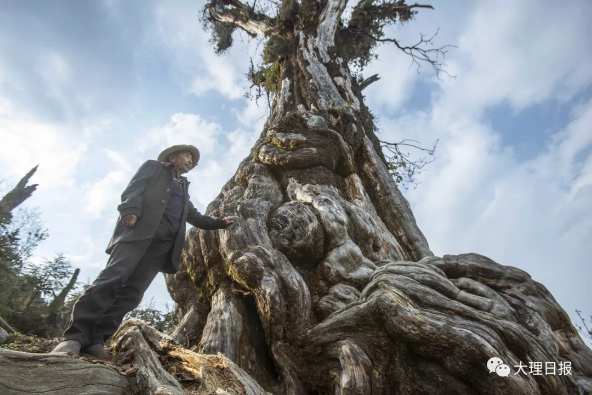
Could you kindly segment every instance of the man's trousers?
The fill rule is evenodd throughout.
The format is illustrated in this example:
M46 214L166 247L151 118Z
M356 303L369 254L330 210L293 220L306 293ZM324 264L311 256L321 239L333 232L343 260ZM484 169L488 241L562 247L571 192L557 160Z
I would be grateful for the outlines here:
M114 334L126 314L134 309L139 305L146 290L164 265L171 255L176 234L167 229L164 225L160 224L153 239L128 242L120 242L115 245L111 253L106 267L78 300L75 304L72 313L71 324L64 334L65 340L75 340L81 343L82 348L94 344L102 343Z

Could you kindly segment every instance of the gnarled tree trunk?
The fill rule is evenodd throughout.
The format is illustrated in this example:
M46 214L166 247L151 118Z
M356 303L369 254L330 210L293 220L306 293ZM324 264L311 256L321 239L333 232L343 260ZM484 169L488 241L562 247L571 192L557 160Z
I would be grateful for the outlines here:
M206 211L213 216L239 216L236 224L222 231L193 230L189 233L181 271L167 278L169 289L181 312L189 314L182 329L185 344L207 354L222 353L256 379L269 392L281 394L573 394L589 391L592 385L592 353L580 339L570 320L546 289L520 270L498 264L477 254L434 257L407 203L389 174L358 84L351 79L347 63L336 52L335 36L345 1L327 0L318 12L315 28L286 30L283 37L294 45L292 52L284 55L280 64L281 76L268 121L251 152ZM510 366L532 362L571 362L572 375L513 375L502 377L488 371L486 364L490 357L499 357ZM257 34L255 29L235 18L236 25Z
M195 393L272 394L567 394L592 393L592 352L583 343L569 319L544 286L533 281L527 273L476 254L434 257L407 203L390 175L360 91L370 80L358 85L350 76L348 61L340 55L368 49L368 34L356 37L373 19L390 18L419 5L362 0L354 9L348 30L337 32L346 0L303 1L284 0L273 23L238 0L211 0L209 10L214 20L253 34L263 34L287 44L272 69L279 74L275 91L272 111L258 141L206 212L213 216L237 215L236 224L221 231L191 230L188 234L180 272L167 277L167 284L183 320L169 338L138 322L126 323L114 337L114 350L136 369L133 381L141 393L179 393L179 387L171 375L194 383ZM489 371L486 363L492 357L500 358L511 367L532 362L571 364L571 374L539 375L518 373L503 377Z

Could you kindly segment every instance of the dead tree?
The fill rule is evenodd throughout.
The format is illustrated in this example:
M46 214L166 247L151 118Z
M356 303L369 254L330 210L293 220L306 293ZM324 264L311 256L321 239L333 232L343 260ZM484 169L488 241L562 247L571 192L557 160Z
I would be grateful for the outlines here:
M11 219L11 211L21 204L32 195L32 193L36 190L37 184L27 185L28 182L33 175L37 171L37 166L36 166L28 172L11 191L6 194L0 201L0 223L5 225L9 223Z
M61 324L64 319L63 314L60 314L64 307L68 295L75 287L81 269L77 268L72 275L67 285L61 290L59 294L52 299L48 306L48 315L46 321L48 334L54 336L59 336L63 329Z
M7 226L10 222L12 218L12 211L30 197L35 190L36 190L37 184L27 185L30 179L37 170L37 166L36 166L28 172L11 191L8 192L0 201L0 226ZM15 330L0 316L0 327L8 333L15 333Z

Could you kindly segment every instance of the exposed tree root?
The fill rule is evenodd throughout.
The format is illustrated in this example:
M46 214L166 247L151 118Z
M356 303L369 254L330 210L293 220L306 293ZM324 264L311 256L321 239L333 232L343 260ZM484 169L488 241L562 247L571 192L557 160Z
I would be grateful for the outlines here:
M0 393L4 395L41 393L58 395L103 394L147 394L166 395L207 394L256 395L268 393L243 370L221 354L215 355L199 354L179 346L168 336L158 331L139 320L128 320L114 336L111 343L115 355L104 360L73 356L27 353L0 348Z

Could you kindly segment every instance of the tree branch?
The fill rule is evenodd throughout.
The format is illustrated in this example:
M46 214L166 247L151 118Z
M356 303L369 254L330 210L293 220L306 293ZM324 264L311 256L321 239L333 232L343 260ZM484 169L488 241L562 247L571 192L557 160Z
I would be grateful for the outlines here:
M456 45L446 45L436 48L425 48L424 45L433 45L433 40L439 32L439 27L437 30L432 36L428 38L423 34L420 33L420 41L413 45L409 46L402 46L397 39L391 38L382 38L374 36L365 30L348 28L347 30L353 34L366 36L376 42L385 43L392 43L403 52L412 58L411 67L413 64L417 65L417 70L418 74L421 66L420 62L425 62L431 65L440 81L440 73L444 73L450 78L455 78L455 76L450 75L447 71L443 69L444 64L439 61L440 56L444 59L449 47L450 48L456 48Z
M581 315L581 311L576 309L576 312L579 317L580 318L585 329L585 330L580 326L576 324L577 325L575 325L580 333L585 337L589 339L592 339L592 329L588 328L588 327L585 320ZM592 314L590 317L590 323L592 323Z
M371 84L379 80L381 78L377 75L379 74L375 74L362 81L360 85L360 91L362 91L366 88Z
M388 164L387 166L390 173L398 183L402 182L409 182L416 186L420 184L415 180L415 176L420 175L425 166L436 159L428 160L424 157L414 161L410 159L409 154L401 151L401 146L409 147L426 152L432 157L435 152L438 141L437 139L434 146L430 149L419 146L419 142L412 140L406 139L396 143L392 143L381 140L379 140L382 148L387 150L391 154L385 154Z
M417 64L417 71L419 74L419 68L421 67L420 62L425 62L430 64L436 73L437 77L439 78L440 73L444 73L450 78L455 78L442 68L443 64L438 60L441 55L443 59L448 51L447 48L457 48L453 45L447 45L437 48L430 48L428 49L420 47L426 44L433 45L433 40L439 31L439 27L434 35L427 39L425 35L420 33L420 41L414 45L410 46L401 46L397 39L387 38L377 38L370 36L373 39L378 42L386 42L393 43L401 50L412 58L412 65ZM435 54L435 58L431 57Z
M254 12L254 6L256 3L252 7L237 0L213 0L206 6L204 11L208 11L211 18L216 21L231 24L240 28L253 37L260 36L264 36L270 30L269 17L265 14Z
M444 57L450 47L454 45L447 45L437 48L426 48L433 45L433 40L440 30L430 37L421 34L421 38L416 44L408 46L401 45L397 39L385 37L385 29L390 25L398 23L404 23L412 20L417 13L416 9L433 9L432 5L414 4L405 6L404 1L392 1L384 0L376 5L374 0L362 0L354 8L347 27L341 27L341 37L344 57L356 63L358 67L363 68L376 57L373 52L378 43L393 43L402 51L413 58L411 65L416 64L418 73L422 62L428 62L436 72L437 77L440 78L440 72L452 77L443 69L443 65L440 61L440 56Z

